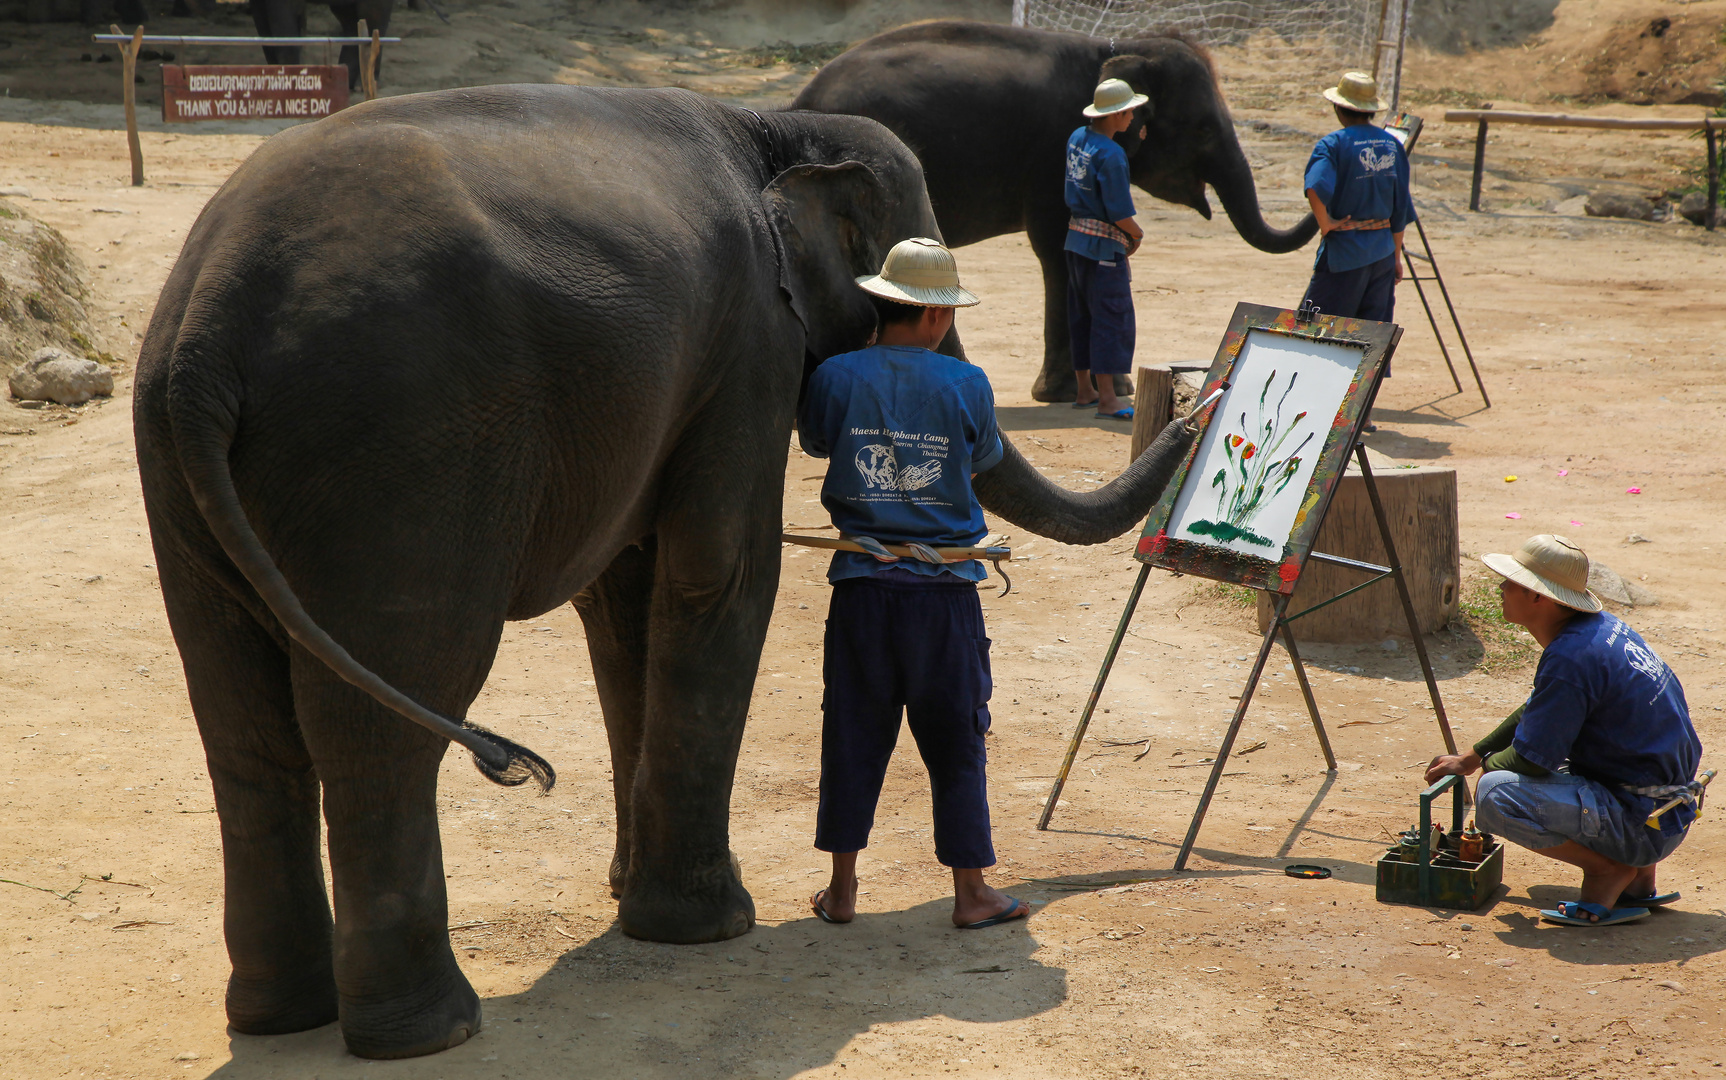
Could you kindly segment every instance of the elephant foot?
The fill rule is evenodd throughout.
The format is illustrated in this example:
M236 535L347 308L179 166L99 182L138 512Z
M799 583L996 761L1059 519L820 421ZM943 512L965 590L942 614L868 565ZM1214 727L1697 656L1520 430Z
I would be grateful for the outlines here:
M236 974L230 976L225 1002L228 1021L234 1031L248 1035L264 1036L288 1034L322 1027L338 1020L338 995L333 977L327 968L315 975L269 980L245 979Z
M388 1000L342 1001L341 1031L348 1050L357 1057L372 1059L397 1059L429 1055L461 1045L482 1029L481 1001L463 976L457 973L454 986L447 983L441 994L422 989L402 998Z
M615 855L609 867L608 880L611 895L613 899L619 899L623 896L628 867L627 859L621 855Z
M755 908L752 899L733 872L728 872L729 880L711 893L696 895L649 888L638 882L628 888L619 905L619 925L625 934L638 939L668 943L691 944L727 940L749 932L755 924Z

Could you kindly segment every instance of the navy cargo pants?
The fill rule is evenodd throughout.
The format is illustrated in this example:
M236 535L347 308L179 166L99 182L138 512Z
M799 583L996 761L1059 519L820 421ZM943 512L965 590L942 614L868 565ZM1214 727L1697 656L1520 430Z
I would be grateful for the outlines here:
M867 577L841 580L833 587L825 638L822 761L815 848L843 854L866 848L885 774L905 714L931 781L936 858L953 868L985 868L995 863L986 790L985 734L991 722L987 705L992 689L983 617L975 585L950 574L914 578L909 572L890 570Z

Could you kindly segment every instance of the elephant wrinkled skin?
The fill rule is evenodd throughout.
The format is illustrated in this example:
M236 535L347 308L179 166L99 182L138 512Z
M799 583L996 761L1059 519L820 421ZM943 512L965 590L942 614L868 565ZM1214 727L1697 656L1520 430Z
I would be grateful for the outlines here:
M572 598L584 622L612 753L618 828L613 875L624 932L662 942L708 942L747 932L755 912L730 859L728 821L733 771L778 580L785 453L801 386L814 361L863 343L875 314L854 283L898 238L938 234L914 156L883 127L859 117L749 113L681 91L519 86L447 91L364 104L266 141L204 208L163 291L142 349L134 394L137 453L162 590L212 777L224 848L229 1022L244 1034L290 1033L339 1019L348 1048L362 1057L404 1057L452 1047L479 1030L480 1004L452 956L435 800L437 771L448 741L460 742L493 780L553 782L538 755L462 720L486 678L506 620L531 619ZM978 482L1002 515L1098 541L1132 526L1158 494L1191 438L1174 427L1116 483L1082 496L1054 488L1016 455ZM320 802L327 826L335 911L326 903L319 857Z
M1317 233L1310 213L1287 231L1271 227L1262 217L1253 178L1208 57L1201 48L1172 35L1118 41L1067 33L958 21L932 21L908 26L867 39L827 64L794 100L791 109L860 115L879 121L905 141L923 164L929 196L947 243L959 247L1009 232L1025 231L1042 268L1045 287L1044 364L1031 393L1039 401L1073 401L1077 395L1066 326L1067 276L1063 250L1069 216L1063 196L1064 147L1101 79L1120 78L1151 100L1137 111L1147 130L1142 142L1132 137L1138 125L1117 138L1128 152L1133 183L1160 199L1212 216L1204 187L1214 188L1238 234L1255 248L1277 254L1299 249ZM1147 243L1137 259L1155 258L1154 245Z

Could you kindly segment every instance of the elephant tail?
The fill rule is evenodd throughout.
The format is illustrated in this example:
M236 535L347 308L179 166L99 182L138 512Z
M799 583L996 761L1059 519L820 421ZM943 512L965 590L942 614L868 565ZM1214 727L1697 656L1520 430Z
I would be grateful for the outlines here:
M226 553L282 625L288 635L344 679L398 714L469 750L479 771L497 785L514 786L533 780L543 792L552 789L556 779L554 767L532 750L464 719L450 719L418 703L362 664L313 620L251 526L239 498L229 466L229 452L239 425L242 394L237 374L223 360L205 355L208 343L182 340L175 346L168 377L168 411L182 472L203 518Z

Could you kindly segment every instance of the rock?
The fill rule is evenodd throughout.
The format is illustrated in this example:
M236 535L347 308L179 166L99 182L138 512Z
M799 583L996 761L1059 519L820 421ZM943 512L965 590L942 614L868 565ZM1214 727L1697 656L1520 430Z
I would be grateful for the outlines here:
M54 346L78 357L97 355L96 335L85 308L88 298L83 265L57 231L32 217L16 203L0 199L0 371L9 371L44 346Z
M1678 212L1683 218L1695 225L1702 226L1706 224L1706 216L1708 207L1706 194L1702 192L1692 192L1685 195L1679 205Z
M1588 196L1584 208L1587 216L1622 218L1645 221L1651 220L1654 215L1652 206L1647 199L1607 192L1596 192Z
M5 196L27 198L32 198L31 191L26 188L18 186L8 186L10 187L0 188L0 196Z
M1587 213L1586 206L1589 197L1583 194L1552 203L1550 209L1552 213L1568 216L1583 216Z
M95 361L74 357L57 348L45 347L36 351L32 359L15 370L9 378L9 387L14 399L41 401L51 400L63 405L81 404L97 396L110 396L114 388L113 373Z
M1588 588L1603 599L1631 607L1652 606L1659 603L1659 597L1635 582L1627 580L1599 562L1591 562L1588 579Z

